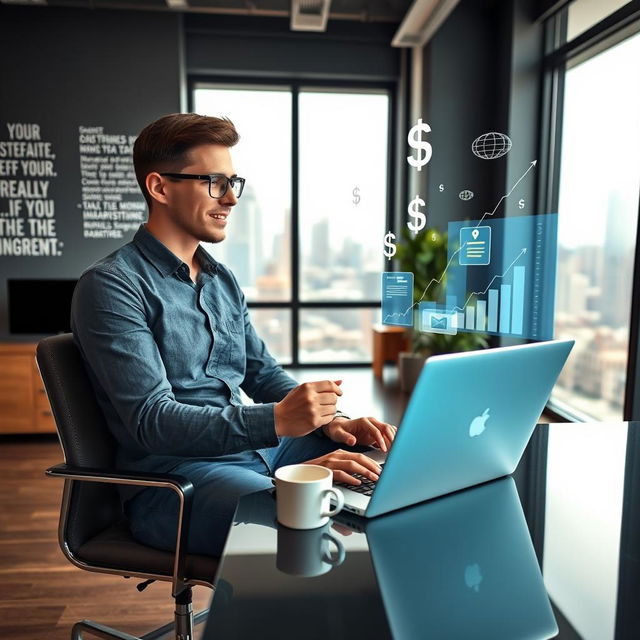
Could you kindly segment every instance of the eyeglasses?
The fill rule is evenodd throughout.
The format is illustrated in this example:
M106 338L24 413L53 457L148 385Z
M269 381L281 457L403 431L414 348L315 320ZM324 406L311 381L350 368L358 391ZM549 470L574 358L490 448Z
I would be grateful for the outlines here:
M211 198L219 199L225 195L229 185L236 198L240 198L244 189L245 179L237 176L229 178L223 174L213 173L215 174L194 174L172 173L162 173L159 175L176 179L185 179L209 181L209 194Z

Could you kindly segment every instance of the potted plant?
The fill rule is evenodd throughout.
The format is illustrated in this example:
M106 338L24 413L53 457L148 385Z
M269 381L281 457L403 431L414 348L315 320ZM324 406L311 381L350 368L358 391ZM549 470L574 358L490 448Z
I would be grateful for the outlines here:
M412 272L414 276L414 286L413 297L415 301L428 301L437 302L443 300L446 287L446 276L445 271L448 261L448 235L435 229L426 229L415 235L403 228L402 235L402 242L397 245L396 258L401 271ZM399 360L399 368L400 384L403 391L411 392L427 358L433 355L485 348L488 344L486 334L471 332L459 332L453 335L417 331L415 320L412 332L412 352L401 352Z

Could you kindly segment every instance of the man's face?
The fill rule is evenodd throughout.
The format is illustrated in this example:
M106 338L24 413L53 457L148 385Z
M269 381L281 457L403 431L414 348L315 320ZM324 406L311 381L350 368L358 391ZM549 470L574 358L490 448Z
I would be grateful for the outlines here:
M209 197L209 181L189 180L173 180L165 177L166 182L167 208L169 217L175 226L186 234L200 241L218 243L225 239L227 219L232 207L237 204L237 199L229 185L223 197L216 199ZM179 173L194 174L207 174L218 173L231 177L235 175L229 148L219 145L206 144L193 148L188 155L189 164L180 169Z

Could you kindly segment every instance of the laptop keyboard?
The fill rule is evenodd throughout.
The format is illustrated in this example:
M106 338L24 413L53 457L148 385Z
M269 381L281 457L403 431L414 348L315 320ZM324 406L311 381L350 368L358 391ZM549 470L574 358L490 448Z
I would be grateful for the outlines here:
M376 486L376 482L369 479L359 474L356 473L352 475L361 481L361 485L352 485L345 483L339 482L335 483L336 486L346 488L350 490L367 496L371 496ZM380 463L381 468L384 468L384 463Z

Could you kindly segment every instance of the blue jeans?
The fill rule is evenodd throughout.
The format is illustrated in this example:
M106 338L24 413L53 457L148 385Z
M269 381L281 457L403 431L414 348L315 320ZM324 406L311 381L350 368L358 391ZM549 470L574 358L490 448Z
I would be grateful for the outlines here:
M348 447L312 433L300 438L283 438L277 447L244 452L220 457L214 461L193 459L184 461L170 472L185 476L194 484L194 491L189 535L187 545L187 552L220 557L239 498L250 493L273 488L271 476L279 467L303 462L326 454L339 448L355 451L363 451L367 447ZM126 511L133 536L142 543L156 548L173 551L175 547L178 518L179 501L174 491L164 488L151 488L143 491L126 504Z

